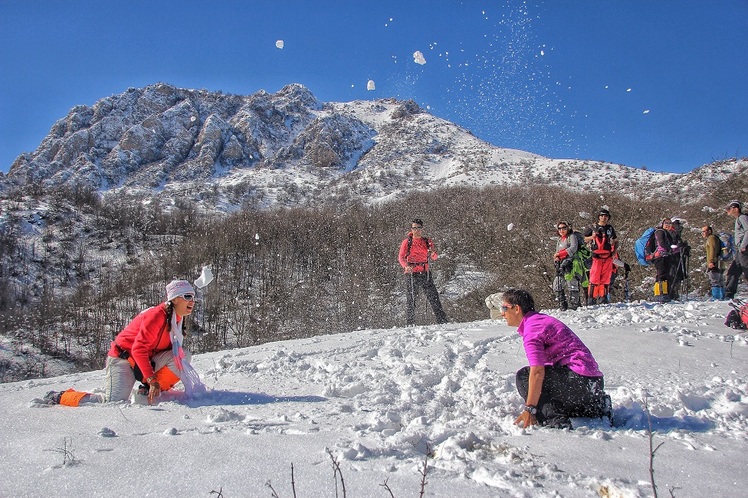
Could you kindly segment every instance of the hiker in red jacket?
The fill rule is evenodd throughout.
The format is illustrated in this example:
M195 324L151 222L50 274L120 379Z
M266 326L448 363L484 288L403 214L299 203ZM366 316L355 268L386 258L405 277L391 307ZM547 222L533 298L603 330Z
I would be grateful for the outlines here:
M592 303L597 304L608 303L609 287L613 270L613 256L617 249L617 236L613 227L608 223L611 217L609 209L603 208L598 212L598 222L592 227L585 231L585 242L589 244L592 252L592 266L589 277L589 297Z
M418 287L423 290L436 318L437 323L446 323L448 319L442 307L439 296L429 268L429 261L434 261L438 257L432 240L423 236L423 222L419 219L414 219L411 223L411 229L408 235L401 245L398 258L405 274L407 307L406 320L408 326L415 324L415 302Z
M184 337L184 318L193 312L195 292L191 284L185 280L174 280L166 286L167 301L141 312L120 332L112 343L106 361L106 383L104 395L72 390L60 392L50 391L44 398L46 403L76 406L85 402L99 402L122 401L129 399L136 381L142 382L138 394L147 395L148 404L153 403L162 391L167 391L180 381L183 370L182 361L186 356L182 348Z

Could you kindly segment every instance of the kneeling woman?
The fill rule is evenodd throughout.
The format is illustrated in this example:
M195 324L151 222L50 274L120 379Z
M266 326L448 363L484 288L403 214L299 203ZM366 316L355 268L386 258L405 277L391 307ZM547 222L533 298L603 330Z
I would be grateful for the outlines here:
M191 284L184 280L174 280L166 286L167 301L141 312L120 332L112 343L106 361L106 383L104 396L70 389L63 392L49 392L45 397L46 402L75 406L85 402L99 402L122 401L129 399L136 380L142 382L139 392L147 395L148 402L152 404L162 391L168 390L181 380L183 370L182 359L186 357L182 347L184 318L193 312L195 292Z
M525 401L525 408L514 423L526 427L538 424L558 428L572 428L570 417L602 417L610 414L610 399L604 392L603 375L589 350L570 328L555 318L536 312L532 296L525 290L512 289L503 293L502 315L509 326L519 327L518 332L522 338L529 365L517 371L516 381L518 392Z

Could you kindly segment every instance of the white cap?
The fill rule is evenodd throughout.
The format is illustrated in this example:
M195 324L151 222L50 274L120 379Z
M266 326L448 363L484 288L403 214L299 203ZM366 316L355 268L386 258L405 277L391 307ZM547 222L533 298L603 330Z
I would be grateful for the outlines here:
M184 280L172 280L166 287L167 301L170 301L177 297L182 296L186 294L194 294L195 292L193 287L188 281Z

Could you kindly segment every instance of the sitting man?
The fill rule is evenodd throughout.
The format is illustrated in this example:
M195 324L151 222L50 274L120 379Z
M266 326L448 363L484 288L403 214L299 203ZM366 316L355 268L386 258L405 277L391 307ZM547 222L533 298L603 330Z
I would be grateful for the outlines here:
M509 326L518 327L518 333L522 338L529 365L517 371L516 381L518 392L525 401L524 411L515 419L515 424L526 427L538 424L543 426L572 429L570 417L583 417L598 418L611 415L610 397L604 393L603 375L589 350L574 332L560 321L550 316L536 312L532 296L526 290L510 289L503 293L502 315Z

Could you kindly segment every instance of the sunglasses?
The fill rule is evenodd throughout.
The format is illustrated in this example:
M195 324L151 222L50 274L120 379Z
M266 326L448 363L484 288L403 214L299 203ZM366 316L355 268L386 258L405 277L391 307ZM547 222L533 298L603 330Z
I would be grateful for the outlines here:
M186 301L193 301L195 297L194 294L185 294L181 296L179 297L181 297Z
M413 226L412 225L411 230L421 230L424 228L421 226Z
M502 305L500 308L502 313L506 313L509 309L513 308L517 305Z
M568 226L559 226L558 228L557 226L557 230L568 230Z

